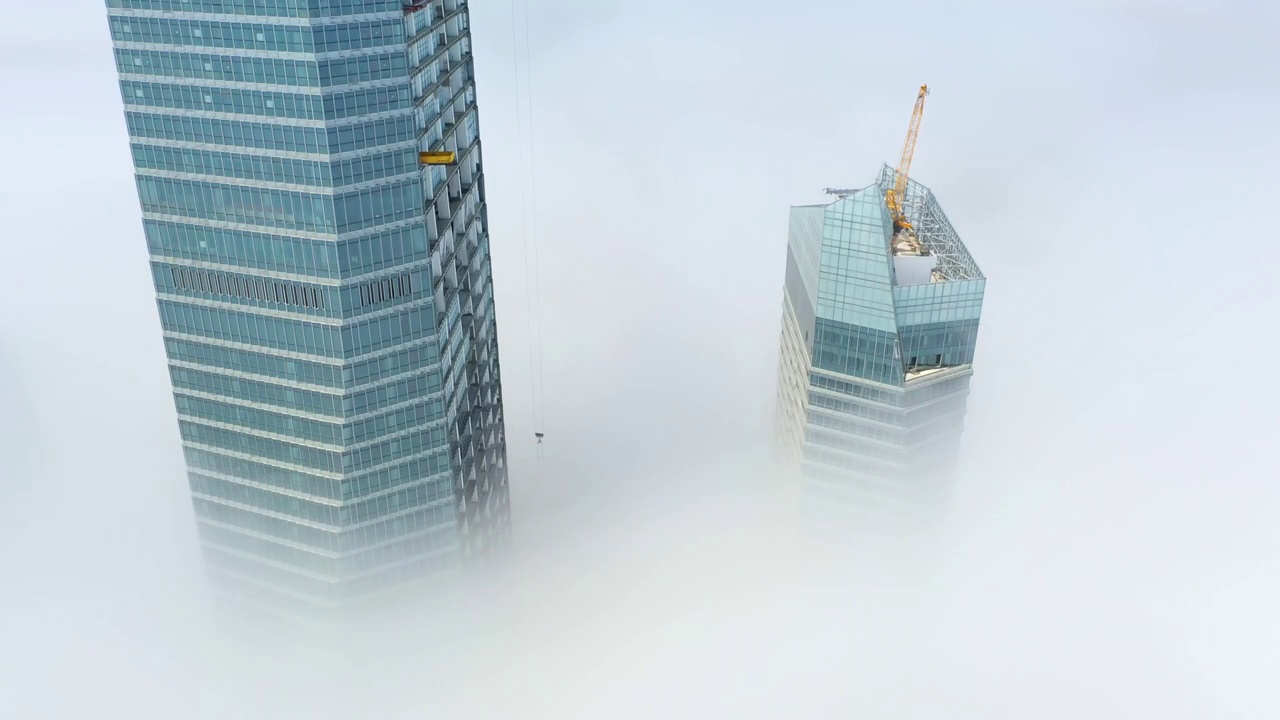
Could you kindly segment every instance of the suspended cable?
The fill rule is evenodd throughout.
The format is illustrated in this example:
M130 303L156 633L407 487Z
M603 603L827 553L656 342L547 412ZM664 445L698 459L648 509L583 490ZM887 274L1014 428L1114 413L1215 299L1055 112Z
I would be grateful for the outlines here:
M534 275L534 312L537 334L538 394L541 400L539 407L541 414L539 425L545 428L545 410L546 400L544 378L544 368L540 284L540 269L537 224L538 215L537 192L536 193L538 168L535 152L536 148L534 124L534 97L528 7L528 0L524 0L525 60L526 84L528 96L527 114L528 118L530 177L530 235L533 247Z
M515 87L518 161L521 209L522 242L524 253L524 262L526 282L526 306L528 313L531 414L535 427L535 435L538 446L539 459L541 459L543 434L540 428L539 392L540 388L536 366L536 358L540 354L536 346L538 335L535 329L535 310L529 258L528 206L525 187L524 130L519 68L520 60L518 26L516 8L516 0L511 0L511 23L513 46L513 75Z

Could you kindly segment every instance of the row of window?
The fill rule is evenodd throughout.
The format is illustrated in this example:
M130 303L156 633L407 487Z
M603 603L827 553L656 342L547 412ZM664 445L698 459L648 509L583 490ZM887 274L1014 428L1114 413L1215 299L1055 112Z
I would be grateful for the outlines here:
M164 330L174 332L324 357L355 357L416 340L429 338L435 333L430 306L414 308L392 315L367 320L340 328L297 319L273 317L235 310L197 306L165 300L158 302Z
M897 315L898 320L904 328L914 326L943 323L954 323L977 322L981 313L981 301L976 301L971 303L957 304L951 303L937 304L909 309L899 308Z
M279 377L294 381L335 388L357 388L438 364L438 350L435 341L423 342L396 352L365 360L346 367L283 358L274 355L169 338L165 342L170 360L205 365L216 368L270 377ZM353 400L352 412L358 414L365 411L361 402Z
M174 78L324 88L403 77L407 76L408 62L403 53L382 53L317 61L319 62L289 59L116 48L115 53L117 68L121 74L138 74Z
M325 95L324 102L327 120L337 120L399 110L407 110L412 108L412 98L410 89L406 85L396 84L333 93Z
M825 413L809 411L806 416L806 420L809 425L839 432L888 443L901 444L905 442L906 438L902 430L885 428L854 420L833 416ZM890 418L880 422L893 422ZM882 413L885 411L876 411Z
M909 407L943 396L965 390L969 385L971 378L968 374L956 377L940 382L934 382L919 388L907 390L904 400L904 405Z
M441 448L424 456L415 457L398 464L358 476L349 477L340 482L312 474L187 446L183 450L188 467L238 478L318 497L348 501L388 490L403 485L415 483L424 478L448 472L450 468L447 449Z
M169 266L169 273L173 286L177 289L235 298L246 299L287 307L298 307L310 309L325 309L324 293L321 289L300 284L283 282L267 278L256 278L206 270L177 266Z
M417 134L412 116L398 116L375 119L328 129L299 127L280 124L251 122L236 120L189 117L129 110L125 115L131 137L142 139L156 139L265 150L319 154L347 152L415 141Z
M352 473L394 462L402 458L445 447L447 429L442 425L433 428L346 453L343 457L343 472Z
M383 565L455 547L458 541L456 526L451 522L446 522L437 529L363 551L338 557L332 557L209 524L202 523L199 527L200 538L204 542L260 557L270 558L304 571L339 578Z
M380 12L400 11L404 0L106 0L109 8L174 12L195 12L217 14L268 17L303 18L329 18Z
M831 417L825 413L810 411L807 415L807 421L814 425L894 442L918 439L916 429L927 426L940 417L957 410L964 411L966 398L964 394L905 412L886 411L856 402L835 399L821 394L812 394L809 407L830 410L845 416L859 417L904 428L909 431L909 435L901 435L899 431L887 431L876 429L861 423Z
M320 550L309 551L287 544L240 532L209 523L198 523L199 537L206 548L211 545L229 549L264 558L268 558L300 570L325 575L336 575L339 560Z
M294 439L337 446L342 444L344 434L341 424L334 422L325 422L196 397L179 394L175 396L175 402L180 416L200 419L238 426L252 432L266 432Z
M819 318L816 324L813 346L813 363L818 368L880 383L897 385L902 382L903 371L901 361L895 357L895 334L883 331Z
M301 389L295 387L170 366L170 375L174 388L178 390L191 390L320 415L328 416L340 421L343 415L343 401L340 395Z
M202 337L324 357L341 357L343 352L342 333L340 328L292 319L279 318L238 311L197 306L165 300L158 302L163 327L166 331L194 335Z
M191 501L196 511L196 518L202 520L210 520L237 528L306 545L328 552L337 552L342 551L337 530L322 530L288 520L276 518L248 510L244 510L200 497L192 497Z
M191 390L320 415L330 416L337 420L379 411L387 407L424 398L440 393L442 388L440 374L437 369L358 392L345 398L339 395L300 389L291 386L234 377L171 366L170 373L174 388Z
M331 152L330 141L333 129L327 137L325 129L221 119L189 117L136 111L126 111L126 121L130 137L141 139L155 139L278 151L319 154ZM408 124L393 141L411 140L414 136Z
M259 188L200 181L138 175L137 182L144 212L240 224L326 234L342 234L422 216L423 202L417 179L358 190L334 197L328 195L267 188Z
M127 80L121 80L124 103L132 107L159 107L169 109L205 111L291 119L326 120L325 105L320 95L198 86Z
M963 321L909 326L902 329L901 336L902 351L904 355L918 354L927 355L929 348L942 347L964 348L975 344L978 320Z
M391 117L373 119L361 122L343 125L336 128L330 128L327 135L328 153L343 153L395 144L401 144L417 140L417 132L412 115L396 115Z
M112 39L117 42L155 43L163 45L301 53L323 53L402 45L405 41L403 20L395 19L320 25L292 25L250 22L234 22L148 17L124 17L113 15L109 20Z
M810 382L812 386L834 391L843 394L867 399L872 401L895 406L901 402L901 393L871 388L861 384L841 380L817 373L810 373Z
M413 485L388 494L351 504L341 509L341 518L343 523L362 523L413 508L442 501L450 501L453 497L451 475L445 475L432 482Z
M194 472L188 474L191 491L320 524L340 526L364 522L452 498L451 478L447 475L430 482L414 484L391 493L363 501L340 506L329 505L278 493L252 486L211 477Z
M271 491L204 475L195 470L188 473L190 491L223 500L251 506L302 520L333 526L340 525L339 508L334 506Z
M199 497L193 497L193 504L197 518L209 520L306 545L330 552L340 552L339 535L336 530L323 530L294 522L226 505Z
M814 346L814 365L821 369L884 384L900 384L903 379L903 369L899 361L852 355L846 351Z
M895 335L857 327L840 327L821 319L816 323L814 341L815 351L818 347L873 359L892 359L895 354Z
M459 541L457 527L453 521L447 521L437 529L390 543L374 547L342 558L339 565L343 573L358 573L429 554L445 552L456 549ZM449 563L446 558L422 558L427 562L413 564L407 576L421 578Z
M964 280L895 287L895 297L905 308L917 303L944 302L948 303L974 301L981 302L985 287L985 280Z
M332 164L333 185L338 188L417 172L420 168L416 152L409 148L345 159Z
M413 282L416 273L404 273L399 275L381 279L360 285L358 289L360 303L359 307L367 307L381 304L389 301L408 297L414 294L415 290Z
M344 407L349 414L356 416L371 412L375 412L383 408L433 395L441 392L442 388L441 376L439 370L433 370L427 373L406 378L357 393L343 401Z
M206 175L227 178L318 187L332 187L332 180L329 163L320 161L244 154L141 144L134 142L131 146L135 166L139 169Z
M143 212L168 214L201 219L331 234L337 231L332 199L328 195L249 187L140 175L137 179Z
M441 397L404 407L353 423L344 429L344 435L352 445L395 434L416 427L423 427L438 422L444 418L444 403Z
M419 478L432 476L450 471L447 448L441 448L430 454L359 476L343 480L341 484L342 497L346 500L356 499L406 484L417 482Z
M112 15L108 21L113 41L124 42L154 43L168 45L219 48L250 49L279 52L314 52L314 40L309 26L262 23L225 22L137 16L125 17Z
M427 256L425 228L418 224L337 242L294 238L250 232L219 229L148 219L144 223L149 249L154 256L178 258L237 266L261 270L333 278L361 275L424 260Z
M180 432L184 440L217 448L331 473L351 473L372 468L429 451L444 448L446 441L446 431L443 426L393 439L375 445L344 453L323 450L240 431L180 420Z
M311 186L320 188L339 187L410 174L418 170L417 157L411 149L403 149L331 162L163 146L150 145L134 142L131 146L135 166L139 169L186 173L245 180Z
M343 499L339 481L273 465L235 457L194 447L186 446L183 450L188 468L251 480L258 483L309 495L336 500Z
M293 381L334 388L343 388L343 366L291 359L272 354L255 352L166 337L165 344L168 358L172 361L206 365L217 368L271 377L282 377Z
M121 80L121 86L125 105L135 107L159 107L169 109L203 111L277 118L332 121L346 118L408 109L412 107L410 90L407 86L399 85L362 88L323 95L201 86L130 80Z
M322 87L328 87L406 77L408 72L408 61L403 52L369 54L330 60L319 61L319 82Z
M309 87L320 87L318 63L299 60L243 56L200 54L195 53L117 48L115 52L117 68L121 74L139 74L188 79L209 80Z
M412 347L353 364L343 371L343 377L347 387L359 387L437 364L439 360L437 342L432 341L420 343Z
M823 408L843 415L863 418L877 422L893 425L900 425L903 421L903 415L901 411L888 410L858 402L834 398L818 393L811 393L808 404L812 408ZM855 427L862 427L862 424L852 423L847 429L845 426L846 421L831 418L824 413L809 412L808 421L822 426L851 430Z
M418 178L408 180L350 192L336 196L333 201L338 234L355 232L379 225L423 216L423 201Z
M879 422L892 423L902 422L901 414L895 414L856 402L836 399L819 394L812 394L809 400L810 407L817 408L822 408L844 415L862 417Z
M451 504L445 503L424 508L360 528L339 532L323 530L200 498L193 498L197 518L207 519L265 535L276 537L330 552L344 552L358 550L374 544L385 543L410 534L424 533L454 520L455 512Z

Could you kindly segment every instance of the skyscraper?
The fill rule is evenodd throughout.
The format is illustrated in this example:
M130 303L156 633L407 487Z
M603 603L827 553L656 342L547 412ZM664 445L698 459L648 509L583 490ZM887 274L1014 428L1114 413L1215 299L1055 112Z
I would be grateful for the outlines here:
M450 572L465 558L483 555L508 542L510 522L498 351L467 3L456 0L106 0L190 487L205 563L227 595L264 607L308 616L336 611Z
M903 206L914 232L897 234L884 196L895 185L896 171L886 166L875 184L858 190L839 191L840 197L829 204L792 207L790 216L776 425L783 464L817 515L859 527L902 527L933 516L946 500L959 449L986 280L929 190L916 182L908 183Z

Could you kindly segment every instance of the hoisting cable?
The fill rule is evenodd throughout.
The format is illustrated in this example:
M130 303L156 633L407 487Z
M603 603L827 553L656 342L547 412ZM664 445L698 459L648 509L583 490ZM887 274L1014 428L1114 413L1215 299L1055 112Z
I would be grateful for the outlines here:
M545 429L545 413L546 397L545 392L542 323L540 289L540 270L538 236L537 174L539 169L536 160L536 136L534 126L534 104L533 73L530 38L528 0L523 0L524 10L526 86L528 95L527 113L528 117L530 176L530 234L533 248L534 286L534 316L537 335L536 353L537 352L539 411L538 426Z
M526 285L526 307L528 314L531 413L534 425L539 460L542 460L542 440L539 394L541 385L535 360L540 356L538 332L535 328L536 310L533 292L534 283L530 271L529 252L530 248L528 210L525 181L524 125L520 87L520 56L516 7L516 0L511 0L511 22L513 46L513 72L516 106L518 165L520 180L522 239Z

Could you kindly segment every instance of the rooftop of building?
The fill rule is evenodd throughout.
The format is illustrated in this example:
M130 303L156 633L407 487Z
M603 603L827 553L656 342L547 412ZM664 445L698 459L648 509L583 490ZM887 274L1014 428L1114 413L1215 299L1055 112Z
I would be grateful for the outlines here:
M914 232L899 232L892 238L890 249L893 255L897 285L913 285L985 278L979 267L938 203L932 191L921 183L908 179L901 206ZM886 164L882 167L876 182L866 187L849 191L827 190L843 197L856 192L876 191L882 198L894 185L896 170ZM824 207L832 203L823 203L795 207Z

